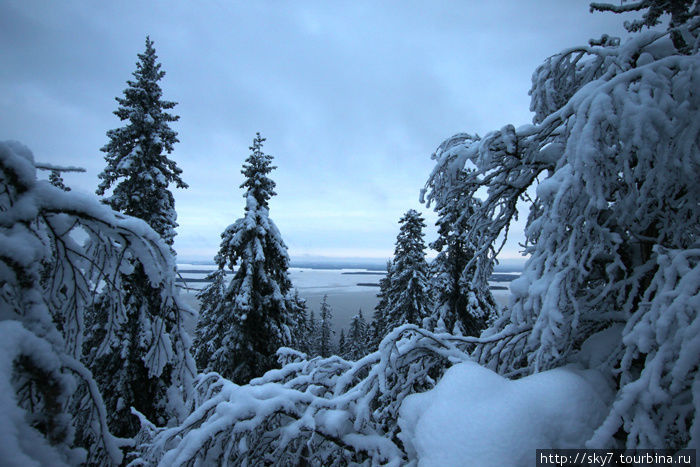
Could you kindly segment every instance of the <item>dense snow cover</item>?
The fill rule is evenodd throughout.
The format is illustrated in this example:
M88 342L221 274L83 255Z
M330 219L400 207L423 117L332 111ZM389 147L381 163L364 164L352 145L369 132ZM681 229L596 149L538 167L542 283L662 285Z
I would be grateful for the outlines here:
M624 327L614 349L596 368L617 378L616 399L603 423L587 441L590 447L679 447L698 444L696 414L700 408L698 388L698 315L700 192L697 176L700 165L700 71L697 6L686 6L696 11L669 31L642 31L625 42L606 37L587 46L568 49L546 60L533 74L531 110L535 111L534 124L516 128L509 124L482 137L460 133L444 142L435 153L436 166L426 186L427 201L439 203L456 192L484 198L465 222L471 227L463 236L476 246L474 286L483 286L484 276L478 272L489 267L522 198L530 203L525 250L530 256L521 277L511 284L512 299L508 308L481 337L506 333L512 337L475 348L476 359L504 376L519 377L568 364L586 338L612 327ZM678 51L670 37L680 33L692 47ZM536 187L536 198L527 197L529 187Z
M479 338L432 333L410 325L395 329L383 339L377 351L353 363L336 357L309 359L297 352L283 350L280 356L287 364L244 386L236 386L213 374L199 377L195 412L179 427L161 428L145 425L139 460L176 466L225 459L230 462L420 464L533 465L536 447L694 447L698 445L700 335L699 330L700 258L697 236L700 225L700 186L696 181L700 160L698 22L697 17L669 32L642 32L623 44L610 37L551 57L533 74L532 103L535 123L517 128L510 124L482 137L462 133L444 142L435 153L436 166L426 186L426 199L438 205L484 195L454 228L475 254L466 267L475 291L485 288L503 237L515 215L517 202L524 195L530 202L526 250L530 255L523 277L512 283L510 305ZM692 50L677 50L669 36L677 33L694 40Z
M605 417L612 394L604 379L593 370L584 371L574 368L558 368L511 381L474 362L466 362L451 367L432 391L407 396L401 407L399 421L401 432L399 436L404 443L409 458L416 459L421 466L467 465L485 467L498 466L526 467L535 464L535 450L547 448L580 448L582 439L588 439Z
M3 465L17 467L32 465L55 465L59 467L69 465L70 461L76 462L85 458L78 452L72 452L63 446L51 446L48 440L25 422L26 415L20 406L10 379L4 376L12 374L15 361L22 356L30 356L35 365L54 379L59 387L60 398L66 398L74 388L70 378L61 373L61 362L49 344L24 328L20 323L10 320L0 322L0 372L3 376L0 380L0 410L2 417L0 424L0 455ZM48 406L42 409L48 412Z
M138 462L167 466L200 465L226 461L230 464L255 464L268 460L284 465L297 465L303 461L314 465L350 464L365 462L398 466L408 461L398 439L399 428L397 421L401 404L409 394L430 388L449 363L469 361L465 348L480 340L476 338L434 334L412 325L405 325L395 329L384 338L378 350L355 362L350 362L338 357L307 359L305 355L289 349L280 349L278 354L281 361L286 363L280 370L273 370L243 386L236 385L214 373L200 375L196 384L195 410L179 427L159 428L146 423L140 437Z
M37 181L32 152L18 142L1 142L0 147L0 244L0 340L7 348L1 368L0 379L15 389L4 392L2 412L8 416L0 417L0 431L9 435L3 438L3 448L42 462L45 451L40 443L33 445L29 431L44 436L51 445L56 457L48 464L73 463L81 457L91 463L119 464L122 458L120 447L131 445L131 440L114 438L107 428L106 412L102 397L90 372L83 363L82 342L85 333L83 315L92 302L96 290L115 291L122 290L121 273L128 273L130 260L142 264L148 281L161 286L162 299L181 311L174 283L174 262L170 249L144 221L116 213L93 198L58 188L45 181ZM161 338L162 329L145 329L156 343L148 354L155 361L172 360L173 373L181 383L170 395L170 403L175 405L186 398L194 369L186 357L187 335L173 340ZM125 304L117 300L111 310L110 321L118 328ZM108 347L110 333L103 338ZM75 237L82 237L86 241L78 242ZM163 343L173 343L170 349Z
M124 449L133 465L405 465L533 465L536 448L696 448L700 446L700 185L697 180L700 164L700 24L697 2L675 2L667 31L643 31L623 43L607 36L548 58L533 74L531 126L507 125L482 137L459 133L439 146L424 195L430 203L470 205L452 224L451 234L474 250L462 277L473 290L484 290L520 198L530 203L525 250L530 256L521 277L511 283L511 302L478 338L430 331L409 323L395 328L382 339L377 350L352 362L337 356L311 358L298 350L279 348L279 366L256 378L264 368L273 368L271 350L292 340L294 320L285 311L303 309L303 302L291 294L286 248L266 209L275 183L264 176L271 168L258 134L246 171L246 214L224 232L218 268L239 266L232 282L224 289L223 273L210 291L215 304L207 309L199 337L202 349L215 338L239 352L228 365L249 364L241 386L212 371L188 380L187 338L176 316L173 334L163 333L163 322L138 323L154 345L142 355L156 374L170 363L179 381L169 388L168 399L182 411L166 425L132 409L142 428L133 440L116 438L108 431L105 404L82 355L83 315L97 291L115 292L103 346L115 343L111 333L122 324L126 304L118 300L124 281L140 262L145 276L177 314L183 312L173 284L174 261L169 245L143 221L118 214L93 200L37 180L31 151L17 143L0 143L0 400L3 461L19 464L121 464ZM669 3L653 0L626 4L632 10L646 9L646 25L655 25L655 13L667 11ZM392 265L382 287L402 272ZM75 240L76 229L89 237L87 243ZM598 8L624 12L624 6Z

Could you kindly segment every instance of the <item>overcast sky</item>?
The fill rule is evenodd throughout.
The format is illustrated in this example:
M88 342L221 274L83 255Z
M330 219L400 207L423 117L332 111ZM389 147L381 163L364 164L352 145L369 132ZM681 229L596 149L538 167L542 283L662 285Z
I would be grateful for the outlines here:
M512 122L516 127L531 121L528 92L532 72L549 55L607 33L622 35L621 18L611 14L589 13L587 0L524 1L258 1L62 1L2 0L0 4L0 139L17 139L31 148L37 161L86 167L88 173L65 176L69 186L93 194L105 163L100 149L107 141L105 131L122 125L112 113L149 34L167 76L161 81L165 99L180 102L174 111L182 118L173 126L181 139L171 157L177 162L190 189L174 191L179 225L175 246L181 259L210 259L217 251L222 230L243 213L240 169L256 131L268 139L263 149L274 157L278 196L271 201L271 216L277 224L293 257L314 256L357 257L389 257L392 253L401 214L412 207L424 213L429 225L436 219L417 199L433 165L429 157L442 140L460 131L483 134ZM509 258L519 254L514 240L503 253ZM435 239L435 228L427 228L427 241ZM515 240L521 239L521 226L515 229Z

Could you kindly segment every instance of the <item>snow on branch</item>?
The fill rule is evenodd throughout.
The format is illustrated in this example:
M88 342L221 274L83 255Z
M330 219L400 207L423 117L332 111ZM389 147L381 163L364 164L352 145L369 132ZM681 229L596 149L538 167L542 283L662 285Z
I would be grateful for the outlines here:
M513 337L478 346L472 355L480 362L504 375L518 377L564 365L574 360L588 341L613 328L624 328L598 366L618 388L617 399L607 420L590 443L597 446L610 446L623 430L625 447L672 446L680 448L692 442L693 419L700 408L697 387L699 359L695 340L685 333L697 324L697 291L695 250L700 229L700 185L696 182L700 159L700 100L698 96L700 21L696 16L666 31L644 31L621 44L608 38L594 46L569 49L548 59L533 75L531 110L535 111L534 124L516 128L510 125L481 137L460 133L442 143L433 156L437 163L426 184L423 198L438 209L455 202L455 196L481 200L462 222L470 227L462 236L475 246L476 286L486 286L486 275L514 219L519 198L529 203L525 250L530 256L522 276L511 283L512 300L505 312L482 334L482 338L505 333ZM680 33L693 49L679 49L674 32Z
M637 32L646 27L650 28L661 23L661 16L669 15L668 28L673 45L678 52L684 54L690 53L693 48L697 51L697 36L693 37L685 27L697 19L700 12L700 6L696 0L677 0L673 1L663 0L643 0L627 3L628 0L622 0L619 5L607 3L591 2L590 11L594 11L618 13L627 13L637 11L643 11L642 18L631 21L625 21L624 26L628 31Z
M685 250L668 250L656 246L658 269L638 310L627 323L623 332L626 345L620 364L622 389L608 416L589 442L589 446L608 446L621 426L630 427L630 444L641 446L694 446L700 441L700 421L698 417L698 363L700 352L700 244L696 248ZM646 361L640 374L637 368L637 361L642 358Z
M640 0L640 1L629 3L617 5L606 3L592 2L590 5L590 11L610 11L616 13L621 13L634 11L638 11L646 7L650 3L646 0Z
M67 426L61 440L73 453L79 447L85 448L84 462L120 464L122 454L119 448L129 443L111 435L106 427L104 404L91 373L81 362L85 310L92 305L97 290L110 291L120 298L122 273L128 274L135 264L142 264L149 282L163 285L163 300L172 303L177 312L184 312L174 291L174 263L168 247L154 231L143 221L116 213L92 198L37 181L33 157L29 149L16 142L2 142L0 146L0 305L6 325L17 322L20 330L11 328L0 341L8 341L12 335L31 335L38 344L25 348L26 352L14 359L29 362L19 366L6 365L2 370L4 380L28 381L16 387L19 405L7 409L25 411L27 419L46 417L46 426ZM22 391L33 391L31 384L38 388L34 393L45 404L54 404L48 413L40 403L22 404ZM123 300L116 300L108 311L111 322L118 323L124 306ZM50 369L36 365L37 359L52 355L56 362L48 376L38 378ZM55 400L54 379L71 387L65 398ZM63 459L72 464L76 463L73 454L65 454L48 463L57 464ZM24 432L29 428L12 418L13 428ZM42 435L52 442L53 434L39 428L35 435ZM173 351L159 347L155 352L168 357ZM110 345L109 330L103 344ZM174 365L173 371L180 371L182 365Z
M142 442L132 465L155 465L184 466L226 462L258 464L273 461L284 465L348 463L370 462L374 464L399 465L408 461L398 438L398 412L404 398L410 394L430 389L448 366L469 359L468 351L473 345L510 337L505 335L484 339L432 333L412 325L404 325L393 330L381 342L379 350L355 362L349 362L337 356L307 360L304 354L288 349L280 349L280 359L288 363L280 369L273 370L243 386L236 385L214 373L199 375L195 389L195 410L179 427L157 428L144 421L139 438Z
M41 163L35 162L34 165L37 169L41 170L45 170L55 172L79 172L83 173L86 172L86 169L81 167L75 166L62 166L45 163Z

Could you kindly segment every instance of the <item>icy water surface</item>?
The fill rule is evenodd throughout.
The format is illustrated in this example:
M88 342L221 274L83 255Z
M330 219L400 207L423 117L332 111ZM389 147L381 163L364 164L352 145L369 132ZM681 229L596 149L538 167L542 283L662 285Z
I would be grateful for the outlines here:
M361 309L366 320L371 320L377 302L378 284L384 273L380 271L363 269L330 269L290 268L289 272L293 285L299 292L300 296L306 300L308 308L314 311L318 320L321 299L326 295L333 312L334 329L338 335L341 329L347 329L353 317ZM178 268L184 282L179 282L181 286L187 285L188 289L182 291L185 301L198 311L199 303L195 296L197 290L206 286L205 275L214 269L214 265L179 264ZM506 306L509 297L508 284L509 280L519 275L515 273L500 273L493 276L495 280L491 282L492 292L499 307Z

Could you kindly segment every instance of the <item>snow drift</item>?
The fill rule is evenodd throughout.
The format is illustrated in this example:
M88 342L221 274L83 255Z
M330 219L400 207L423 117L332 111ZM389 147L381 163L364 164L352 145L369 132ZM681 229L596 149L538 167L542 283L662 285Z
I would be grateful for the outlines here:
M416 459L421 466L468 465L487 467L492 466L532 466L535 461L535 450L547 448L580 448L582 439L588 439L605 417L612 393L601 376L594 371L583 371L573 368L558 368L512 381L474 362L466 362L451 367L432 391L407 396L401 407L399 420L400 436L410 459Z

